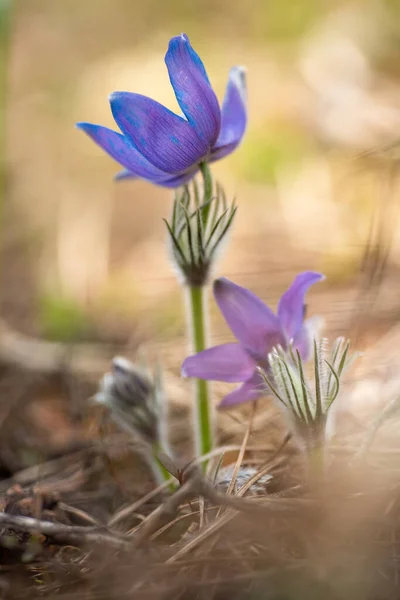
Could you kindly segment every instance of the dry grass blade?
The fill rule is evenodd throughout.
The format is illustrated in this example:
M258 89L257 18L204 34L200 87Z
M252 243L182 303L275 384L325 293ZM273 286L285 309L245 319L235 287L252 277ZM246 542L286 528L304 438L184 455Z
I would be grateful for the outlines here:
M151 500L155 497L161 492L168 488L170 484L175 480L172 477L164 482L144 496L130 505L120 510L110 519L108 523L108 527L112 527L116 525L136 511L147 502Z
M270 472L272 469L285 462L285 459L278 461L277 460L280 454L292 437L290 433L285 436L283 441L276 451L270 459L269 462L256 473L238 490L236 496L241 497L262 477Z
M120 510L113 515L107 524L108 527L113 527L135 512L141 507L154 498L160 493L167 489L173 480L175 479L171 478L154 489L130 505ZM230 451L240 451L242 445L233 444L231 445L222 446L213 450L196 460L197 464L201 463L221 454ZM260 450L271 451L272 447L271 446L261 447L247 447L247 450Z
M228 495L232 494L233 490L234 490L238 474L242 465L243 460L246 450L252 427L254 417L256 412L257 404L256 400L252 405L251 412L249 418L248 424L242 443L239 453L232 476L232 478L227 490L226 494Z
M62 502L58 502L58 507L62 510L68 515L74 518L76 523L77 519L79 521L84 525L87 525L95 527L101 527L101 525L95 518L84 511L72 506Z
M192 512L177 516L177 517L159 529L153 534L150 536L150 540L152 541L156 539L161 535L172 527L177 523L186 519L191 518L195 515L199 514L200 511L194 511Z
M199 476L194 475L186 482L170 497L162 504L158 507L144 519L139 528L136 528L133 543L133 547L136 548L145 540L149 538L158 528L160 524L166 516L170 516L174 517L179 508L182 503L188 500L199 491Z
M202 496L200 496L199 501L199 529L201 529L204 527L205 521L205 504L204 497Z
M244 505L242 500L239 505L236 501L246 493L251 486L278 464L277 460L281 452L291 438L291 434L287 434L282 443L271 458L271 460L243 485L237 492L233 499L226 495L221 495L214 491L212 494L213 500L218 499L221 505L235 505L234 509L229 511L201 531L184 546L177 551L174 555L167 560L167 564L173 563L189 553L215 534L234 518L238 510L246 508L254 508L255 504L253 500L246 501ZM281 507L285 510L285 505ZM261 499L265 502L265 498Z
M199 534L191 539L186 545L181 548L171 557L166 561L166 564L170 564L175 562L193 550L213 535L214 535L231 520L233 519L236 514L236 511L232 511L227 513L211 524L206 528L202 530Z

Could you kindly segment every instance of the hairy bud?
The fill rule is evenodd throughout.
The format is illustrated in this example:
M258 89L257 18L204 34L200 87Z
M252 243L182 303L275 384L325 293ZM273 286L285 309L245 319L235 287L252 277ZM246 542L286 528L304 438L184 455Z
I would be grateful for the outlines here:
M228 205L223 189L217 185L215 191L208 168L203 165L204 189L201 199L195 179L191 185L176 193L173 206L173 213L170 221L165 221L168 231L168 236L173 264L184 283L192 287L206 286L222 244L231 228L237 208L234 204Z
M151 444L157 443L159 436L159 419L157 387L145 372L141 370L128 360L122 357L115 357L112 362L112 368L110 373L105 374L100 384L100 388L94 398L97 403L107 406L110 410L113 420L122 428L131 433L137 434Z

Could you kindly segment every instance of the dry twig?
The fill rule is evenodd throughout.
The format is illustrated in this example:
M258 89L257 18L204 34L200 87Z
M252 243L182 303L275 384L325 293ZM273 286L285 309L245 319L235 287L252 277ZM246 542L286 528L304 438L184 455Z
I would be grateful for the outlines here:
M79 546L90 544L105 544L113 546L118 549L128 549L130 545L129 540L111 533L106 530L103 531L96 527L90 527L72 526L46 521L39 520L29 517L11 515L4 512L0 514L0 526L19 531L30 533L39 533L51 538L52 542L58 544L67 544Z

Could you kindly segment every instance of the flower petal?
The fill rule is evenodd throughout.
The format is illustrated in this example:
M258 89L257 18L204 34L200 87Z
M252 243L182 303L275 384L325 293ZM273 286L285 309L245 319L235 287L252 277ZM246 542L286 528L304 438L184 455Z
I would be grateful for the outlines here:
M245 69L239 66L231 69L229 76L228 82L222 109L222 117L220 134L213 149L210 161L218 160L229 154L238 146L241 141L245 131L247 122L246 90Z
M278 305L278 316L283 330L289 340L293 339L298 331L301 327L304 319L305 305L304 301L305 295L309 287L325 278L323 274L307 271L296 276L292 284L289 288L282 296Z
M115 120L121 130L128 138L139 152L151 163L163 171L172 174L178 174L199 163L207 154L210 147L207 142L200 139L187 121L175 114L159 103L145 96L138 94L126 92L114 92L110 97L111 109Z
M256 367L256 363L239 344L233 343L229 343L223 345L212 347L186 359L182 366L182 375L185 377L196 377L202 379L228 382L232 383L246 381L252 374Z
M80 122L75 125L82 130L97 144L119 163L132 173L132 176L137 176L152 181L156 179L171 177L170 175L157 168L136 150L125 136L106 127L89 123Z
M168 188L176 188L184 185L190 181L194 176L198 170L197 167L190 170L183 174L179 175L169 175L165 177L158 179L153 179L152 182L153 184ZM138 177L136 175L128 170L123 170L118 173L115 177L117 181L128 179L135 179Z
M259 373L256 371L251 378L238 388L224 397L218 407L219 408L226 408L250 401L254 401L263 396L267 395L266 385Z
M214 294L219 307L227 323L242 346L256 358L262 359L273 346L282 342L279 321L273 313L258 297L248 290L224 278L219 278L214 283Z
M200 58L191 45L188 38L184 33L171 39L165 59L171 83L174 89L176 97L180 107L201 140L207 144L210 151L217 138L220 130L221 120L221 112L217 98L211 86L204 66Z

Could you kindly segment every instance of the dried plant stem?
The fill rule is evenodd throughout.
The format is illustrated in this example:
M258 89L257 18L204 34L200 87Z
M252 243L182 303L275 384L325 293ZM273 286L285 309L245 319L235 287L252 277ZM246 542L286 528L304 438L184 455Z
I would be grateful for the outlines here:
M179 508L182 503L189 500L196 494L199 487L199 481L198 477L192 477L169 498L164 503L160 505L151 513L146 518L135 532L133 543L133 548L140 546L142 542L150 537L159 527L164 517L169 517L174 518Z
M174 478L171 476L169 480L164 482L156 488L152 490L141 498L130 505L121 509L112 516L107 525L109 527L114 527L122 521L127 518L134 513L139 509L145 504L154 498L161 493L173 482Z
M286 514L290 511L296 510L299 506L315 510L315 503L311 500L295 498L277 498L255 497L247 499L243 497L246 492L256 481L273 468L274 463L269 463L243 485L238 491L235 496L228 496L225 494L221 494L206 482L202 479L200 489L197 491L210 501L217 505L224 506L230 509L223 515L206 527L199 531L198 535L192 538L171 557L165 562L168 564L175 562L181 557L186 555L212 536L214 536L230 521L234 518L238 511L247 511L264 517L268 514Z
M235 486L240 469L242 465L248 442L250 435L257 406L257 402L255 401L252 406L248 424L239 452L230 483L226 492L228 496L232 494L235 490ZM221 513L221 507L220 507L217 514L217 519Z
M197 456L201 456L209 452L213 446L213 419L212 408L209 396L209 386L208 382L200 379L194 379L194 416ZM206 319L205 294L206 290L201 285L194 287L187 287L189 313L192 348L195 353L205 350L207 346Z
M0 512L0 526L5 527L19 531L42 534L50 538L55 544L67 544L79 546L93 543L111 545L117 548L129 548L130 542L127 538L113 534L104 529L103 532L100 528L94 527L70 526L48 521L43 521L29 517L13 515Z
M242 443L235 466L232 476L232 478L226 493L229 495L234 491L236 482L243 460L246 450L252 427L255 413L257 406L256 400L252 405L251 411L248 424Z
M173 519L181 506L185 502L190 502L190 499L196 496L202 496L217 506L224 506L234 511L226 513L232 518L236 512L241 511L263 515L271 513L287 514L289 510L293 511L300 505L304 507L314 507L315 503L304 499L255 497L247 499L242 497L248 488L242 487L236 496L229 496L220 493L203 477L201 473L197 472L176 491L173 495L168 498L143 520L133 533L132 538L132 549L139 547L143 542L151 537L160 527L164 518L169 517ZM204 531L205 537L219 528L221 522L226 523L229 519L225 520L225 514L209 526L205 527L198 536L201 540ZM185 551L186 547L191 548L194 543L192 538L187 545L181 548L177 555L181 556ZM265 473L265 467L252 480L250 485ZM173 557L166 562L174 562Z

